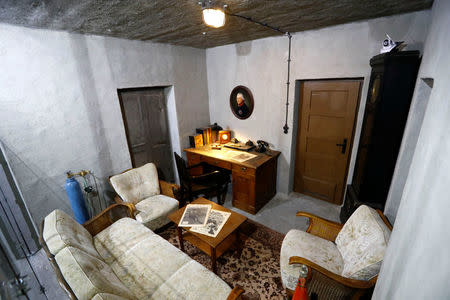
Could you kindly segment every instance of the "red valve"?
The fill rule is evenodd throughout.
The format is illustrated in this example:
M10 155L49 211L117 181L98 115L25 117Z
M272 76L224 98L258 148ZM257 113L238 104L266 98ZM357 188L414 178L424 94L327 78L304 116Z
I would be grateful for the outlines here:
M292 300L308 300L309 298L307 293L306 282L306 278L300 277L299 277L297 285L293 295Z

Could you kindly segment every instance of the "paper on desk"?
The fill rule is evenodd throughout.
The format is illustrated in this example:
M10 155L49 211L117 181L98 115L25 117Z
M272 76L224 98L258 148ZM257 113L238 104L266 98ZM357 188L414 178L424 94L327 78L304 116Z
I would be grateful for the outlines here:
M235 154L230 154L229 158L230 158L239 162L243 162L251 159L257 157L257 155L248 153L244 153L240 152Z

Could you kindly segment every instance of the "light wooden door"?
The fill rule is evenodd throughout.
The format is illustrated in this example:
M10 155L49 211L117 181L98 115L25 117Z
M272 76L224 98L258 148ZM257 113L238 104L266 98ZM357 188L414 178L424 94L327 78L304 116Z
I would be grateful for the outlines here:
M340 205L342 201L351 149L355 119L359 96L361 80L340 80L338 81L311 81L303 82L300 86L301 101L299 107L299 113L294 184L294 191L305 194Z
M121 106L127 137L133 167L138 167L152 161L157 166L159 175L163 180L174 181L173 158L168 123L165 94L163 88L147 88L143 89L119 90Z

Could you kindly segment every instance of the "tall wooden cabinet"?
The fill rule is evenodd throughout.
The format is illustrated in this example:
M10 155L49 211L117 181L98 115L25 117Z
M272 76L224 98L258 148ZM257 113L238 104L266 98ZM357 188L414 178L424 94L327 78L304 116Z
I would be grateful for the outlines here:
M340 215L341 222L345 222L359 205L364 204L383 210L386 201L406 123L420 63L420 51L404 51L404 52L380 54L369 60L372 68L369 88L355 167L352 184L348 185L345 200Z

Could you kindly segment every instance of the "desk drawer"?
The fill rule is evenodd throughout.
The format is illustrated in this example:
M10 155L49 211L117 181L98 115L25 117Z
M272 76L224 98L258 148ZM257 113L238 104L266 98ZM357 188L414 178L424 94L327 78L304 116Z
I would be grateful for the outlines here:
M197 154L187 152L186 155L187 155L188 165L190 166L198 164L201 162L201 156Z
M234 164L232 168L232 171L240 174L246 175L250 175L255 176L256 170L252 168L244 167L246 166L236 165Z
M224 161L213 158L208 157L204 156L202 157L202 161L206 162L208 164L222 168L226 169L231 170L231 163L229 162Z

